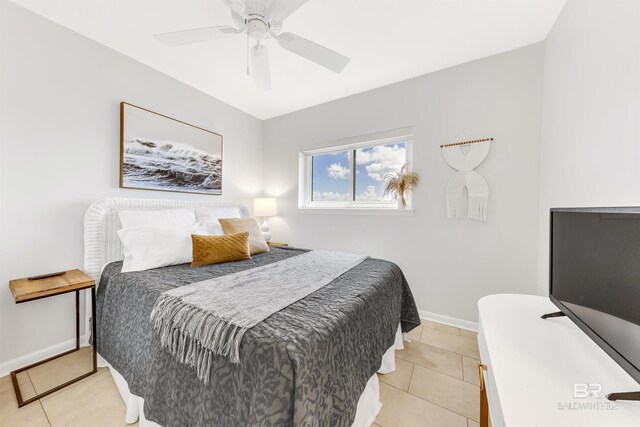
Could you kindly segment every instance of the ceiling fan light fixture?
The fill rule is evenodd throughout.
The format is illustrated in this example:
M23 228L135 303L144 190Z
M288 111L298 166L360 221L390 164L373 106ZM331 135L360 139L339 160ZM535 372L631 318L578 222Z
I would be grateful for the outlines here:
M258 90L265 91L271 90L271 83L269 59L267 47L258 42L256 45L251 48L251 72L253 79L254 85Z

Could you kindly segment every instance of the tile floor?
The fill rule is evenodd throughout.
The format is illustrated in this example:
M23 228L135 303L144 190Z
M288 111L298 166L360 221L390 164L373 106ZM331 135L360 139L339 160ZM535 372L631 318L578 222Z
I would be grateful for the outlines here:
M477 427L479 415L479 396L477 366L479 355L475 333L430 321L423 321L422 326L408 334L412 342L405 342L405 349L396 353L396 372L385 375L379 375L381 399L383 406L372 427ZM107 369L103 368L96 374L40 400L18 409L10 376L0 378L0 427L85 427L124 427L125 406ZM25 398L29 397L90 369L90 348L19 374L18 379Z
M388 427L479 427L479 411L478 363L479 355L476 333L423 319L422 326L411 331L407 336L412 342L405 342L405 349L396 353L396 371L386 375L379 375L381 399L383 406L373 426Z

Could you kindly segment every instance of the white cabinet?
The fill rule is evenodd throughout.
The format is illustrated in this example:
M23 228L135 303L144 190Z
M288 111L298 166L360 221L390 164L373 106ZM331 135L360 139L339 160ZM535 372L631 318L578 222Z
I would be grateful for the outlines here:
M482 363L486 365L485 380L490 414L493 427L636 427L640 426L640 401L622 401L610 402L605 397L608 393L640 390L640 385L569 319L562 317L543 320L540 315L559 310L546 297L525 295L500 294L484 297L479 301L480 327L478 339ZM589 397L584 397L585 386Z

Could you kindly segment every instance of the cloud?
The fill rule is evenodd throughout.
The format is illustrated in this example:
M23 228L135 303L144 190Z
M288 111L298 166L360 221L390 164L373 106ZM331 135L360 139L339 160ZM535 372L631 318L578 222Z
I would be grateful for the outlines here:
M388 145L378 146L371 148L357 150L356 161L357 165L364 165L368 175L372 179L379 182L384 181L385 175L399 171L406 160L406 145Z
M381 196L377 194L377 190L376 187L371 185L367 187L366 191L363 192L357 195L356 200L359 201L378 201L382 199L382 197Z
M348 179L350 176L350 169L344 166L340 163L333 163L327 168L328 176L335 179Z
M313 192L313 201L349 201L349 193L327 192Z

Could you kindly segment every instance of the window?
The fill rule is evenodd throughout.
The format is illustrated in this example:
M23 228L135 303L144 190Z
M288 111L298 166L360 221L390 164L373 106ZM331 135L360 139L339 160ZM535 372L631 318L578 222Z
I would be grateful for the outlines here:
M396 200L384 195L385 182L388 175L399 171L403 165L411 160L411 136L403 136L367 141L302 152L300 156L300 208L350 208L373 209L396 209Z

